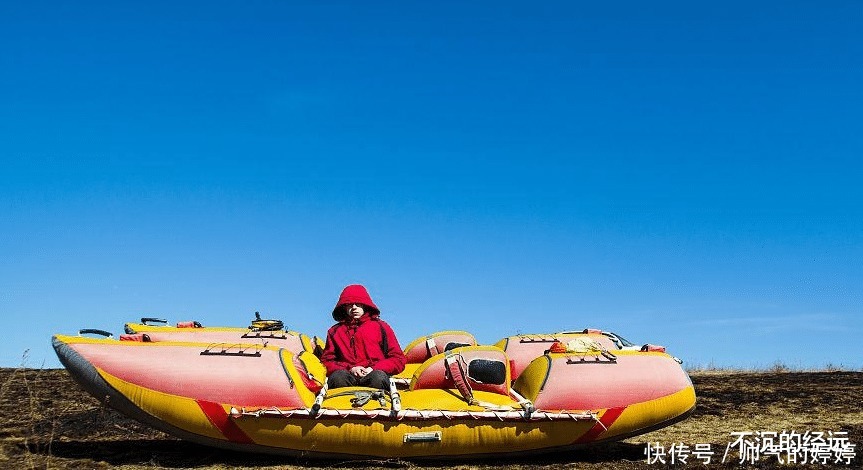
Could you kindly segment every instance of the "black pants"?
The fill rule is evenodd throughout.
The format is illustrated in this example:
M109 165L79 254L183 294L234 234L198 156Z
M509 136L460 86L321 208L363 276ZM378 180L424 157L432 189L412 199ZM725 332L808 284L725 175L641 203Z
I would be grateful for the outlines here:
M361 377L357 377L351 374L349 370L339 370L332 373L327 380L329 389L353 386L366 386L386 390L390 389L389 375L381 370L374 370L366 376Z

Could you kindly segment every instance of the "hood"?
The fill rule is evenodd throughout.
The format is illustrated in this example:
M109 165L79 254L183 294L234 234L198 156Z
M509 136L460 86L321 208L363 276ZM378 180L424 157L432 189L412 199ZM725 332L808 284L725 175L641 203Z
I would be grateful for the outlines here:
M337 321L341 321L345 318L346 314L342 306L349 304L360 304L364 306L369 316L375 317L380 315L380 311L372 300L365 287L357 284L358 285L350 285L344 288L332 313L333 318Z

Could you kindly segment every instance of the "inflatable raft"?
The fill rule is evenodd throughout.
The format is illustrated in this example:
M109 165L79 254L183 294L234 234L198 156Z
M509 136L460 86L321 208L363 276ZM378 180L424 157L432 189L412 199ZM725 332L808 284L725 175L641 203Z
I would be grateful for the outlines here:
M95 398L129 416L175 436L202 444L237 450L312 457L359 458L435 458L500 455L570 449L598 442L619 440L667 426L688 416L696 402L692 383L676 359L657 347L636 347L597 330L541 335L521 335L504 339L495 346L479 346L469 333L458 331L441 332L418 339L405 348L411 376L394 377L389 391L355 387L327 390L325 370L315 354L316 340L295 332L246 328L169 327L144 323L126 325L127 334L120 339L57 335L52 340L58 356L71 375Z

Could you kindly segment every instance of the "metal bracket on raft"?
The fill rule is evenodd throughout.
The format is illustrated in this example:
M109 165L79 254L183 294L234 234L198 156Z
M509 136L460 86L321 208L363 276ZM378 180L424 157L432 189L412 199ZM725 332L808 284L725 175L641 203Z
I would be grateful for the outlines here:
M231 356L254 357L261 357L261 347L257 345L251 345L254 349L254 351L250 352L248 350L250 346L232 345L219 344L215 345L209 346L199 354L203 356ZM239 348L235 351L230 351L231 348ZM212 351L216 348L222 348L218 351Z
M248 339L250 338L261 339L286 339L287 335L283 332L279 336L275 333L263 334L259 331L252 330L255 332L253 333L245 333L240 337Z
M559 340L554 337L541 337L521 336L519 342L522 343L552 343Z
M577 360L572 357L567 357L567 364L593 364L597 363L610 364L617 364L617 356L616 356L610 352L602 350L599 355L593 356L594 360L593 361L589 361L586 356L580 356ZM602 357L606 359L606 361L603 361L599 358Z

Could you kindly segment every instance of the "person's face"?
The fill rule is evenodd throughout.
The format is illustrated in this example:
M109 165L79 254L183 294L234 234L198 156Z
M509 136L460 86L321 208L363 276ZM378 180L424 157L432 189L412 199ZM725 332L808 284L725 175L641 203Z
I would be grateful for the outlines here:
M348 317L354 319L359 319L365 312L363 306L359 304L349 304L345 306Z

